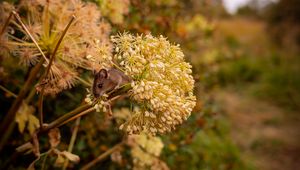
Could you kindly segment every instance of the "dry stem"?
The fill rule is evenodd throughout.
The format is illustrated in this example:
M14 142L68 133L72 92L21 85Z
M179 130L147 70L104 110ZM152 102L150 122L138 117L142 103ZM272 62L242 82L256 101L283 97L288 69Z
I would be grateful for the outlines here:
M68 147L68 152L72 153L72 152L75 142L77 135L78 130L79 128L81 117L78 117L75 123L75 124L72 134L69 146ZM66 170L66 169L68 165L69 161L67 158L67 161L66 159L62 169L65 170Z
M100 155L96 158L82 167L81 170L87 170L94 166L101 161L111 154L115 151L119 149L123 144L124 146L124 142L122 142L118 144L108 150L102 154Z
M48 64L49 62L47 58L39 46L37 42L31 34L25 25L16 11L12 11L12 12L15 17L20 23L22 27L26 32L31 39L34 43L43 57Z
M17 95L15 94L11 91L4 87L5 86L0 85L0 89L7 93L15 98L17 98Z
M63 39L67 32L67 31L71 25L75 18L73 15L70 21L65 28L57 44L56 45L51 57L48 65L46 71L41 80L43 81L48 75L50 71L51 67L52 64L55 58L56 53ZM45 86L42 86L41 92L39 96L38 104L39 116L40 127L42 130L43 126L43 102L44 92Z

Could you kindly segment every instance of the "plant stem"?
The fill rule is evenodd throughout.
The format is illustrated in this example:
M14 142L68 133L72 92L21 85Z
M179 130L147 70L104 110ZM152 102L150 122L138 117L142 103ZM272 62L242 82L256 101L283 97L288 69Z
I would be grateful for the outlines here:
M32 88L25 100L28 105L34 96L36 92L36 88Z
M50 72L51 66L54 60L58 49L63 39L67 32L67 31L71 25L75 18L73 15L70 21L65 28L61 36L60 37L59 41L58 41L52 54L48 65L46 71L41 80L42 82L43 80L43 79L47 77ZM43 126L43 101L45 86L42 86L41 92L39 96L38 103L39 117L40 127L42 130Z
M16 11L12 11L12 12L15 17L20 23L22 27L26 32L31 39L34 43L43 57L48 64L49 62L47 58L39 46L37 42L31 34L25 25L22 21L20 17Z
M44 128L36 132L37 134L38 135L42 133L48 132L50 129L58 127L63 125L75 119L88 113L89 113L94 110L93 105L85 104L83 104L77 108L67 113L53 121L54 122L49 123L49 125L44 127ZM125 85L125 86L119 89L108 97L113 100L116 96L126 93L127 91L131 89L131 85ZM32 140L33 139L29 140L32 141Z
M124 146L124 142L122 142L118 144L108 150L102 154L100 155L96 158L82 167L81 170L87 170L94 166L101 161L111 154L115 151L119 149L123 144Z
M94 110L93 106L92 106L88 104L85 104L81 106L68 113L65 114L59 118L52 122L42 130L42 132L47 131L53 128L58 127L67 123L72 120L73 120L79 116L82 116ZM111 99L117 96L126 92L131 89L131 85L129 84L130 85L126 85L110 95L109 98Z
M68 113L64 114L64 115L57 119L52 122L42 130L42 132L47 131L53 128L59 127L59 126L63 125L64 122L73 117L81 113L86 110L91 109L89 108L93 107L88 104L85 104L81 106Z
M6 88L4 86L0 85L0 89L7 93L15 98L17 98L17 95L12 92Z
M1 38L5 31L7 27L8 26L11 19L13 15L13 11L11 11L8 18L6 20L1 30L0 34L0 38ZM19 10L20 6L21 5L19 5L16 10L17 12ZM19 3L19 4L23 4L22 3L23 0L20 0Z
M0 33L0 37L2 37L2 35L3 35L5 31L7 26L8 26L9 22L11 19L13 15L13 14L11 11L10 14L8 18L6 20L2 28Z
M75 78L81 82L83 84L88 87L92 86L90 85L92 84L83 79L78 76L75 76Z
M0 134L4 134L3 135L0 140L0 152L1 152L3 148L11 134L14 126L14 122L15 116L18 110L21 105L24 98L26 94L30 88L32 83L36 78L36 77L40 70L44 61L45 60L41 60L30 72L29 76L24 85L20 91L17 97L13 103L11 107L3 120L1 124L0 133Z
M83 111L78 114L77 114L63 122L56 127L58 127L68 123L69 122L78 118L93 111L95 111L95 108L92 107L88 109Z
M78 117L76 120L74 128L72 134L69 146L68 147L68 152L72 153L72 152L75 142L77 135L78 130L79 128L81 117ZM62 170L66 170L67 166L68 166L69 160L67 159L64 164Z

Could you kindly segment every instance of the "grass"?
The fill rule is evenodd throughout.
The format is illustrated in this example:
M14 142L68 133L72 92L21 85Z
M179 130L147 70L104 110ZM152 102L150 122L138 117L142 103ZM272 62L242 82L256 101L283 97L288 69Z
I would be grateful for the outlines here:
M280 48L272 43L268 36L267 31L263 23L259 21L238 19L220 21L218 25L219 30L218 30L217 34L222 34L224 38L217 41L224 43L225 47L230 49L232 52L223 57L228 58L219 64L219 69L216 73L217 81L221 86L234 86L244 90L250 90L251 93L259 99L267 100L273 103L289 110L296 110L300 109L300 60L296 52L289 52L289 49ZM220 53L221 57L226 54L221 51Z

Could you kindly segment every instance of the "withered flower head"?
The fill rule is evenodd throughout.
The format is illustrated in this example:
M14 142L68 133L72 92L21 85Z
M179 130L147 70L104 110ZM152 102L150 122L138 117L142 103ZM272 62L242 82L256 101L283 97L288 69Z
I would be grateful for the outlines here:
M78 0L67 1L61 0L53 0L49 1L45 0L26 0L21 3L19 9L21 18L30 32L36 40L48 59L50 58L57 44L60 37L66 26L71 20L72 16L76 17L63 39L63 40L59 47L49 75L43 83L36 87L41 90L41 86L45 86L45 94L50 93L54 94L60 92L61 90L71 88L75 83L76 78L78 75L77 70L81 68L91 70L98 70L101 68L110 66L111 50L111 45L109 39L110 28L109 24L103 21L99 9L95 4ZM30 65L34 65L42 59L41 55L28 35L16 19L11 22L13 27L15 27L18 34L10 34L10 43L17 47L17 48L14 52L19 56L22 64Z

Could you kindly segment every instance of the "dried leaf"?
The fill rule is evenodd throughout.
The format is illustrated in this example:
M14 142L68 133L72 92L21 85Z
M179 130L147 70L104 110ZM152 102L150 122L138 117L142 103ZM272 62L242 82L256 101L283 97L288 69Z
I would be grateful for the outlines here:
M26 123L28 119L28 117L26 113L26 110L27 106L25 102L24 101L19 109L16 114L15 121L17 122L19 131L21 132L19 133L23 133L25 128Z
M32 134L34 133L36 129L38 129L40 125L39 126L39 121L34 115L30 114L28 117L28 127L27 127L31 135Z
M80 161L80 157L67 151L64 151L60 153L63 155L69 160L73 162L79 162Z
M34 107L29 105L24 102L23 102L16 115L15 120L17 122L20 133L23 133L25 129L27 121L28 123L29 121L28 129L30 132L31 135L35 130L35 129L39 127L39 120L32 114L35 112L35 108Z
M55 148L60 142L61 137L60 132L58 128L53 128L55 129L51 129L48 134L49 138L49 142L52 148Z

